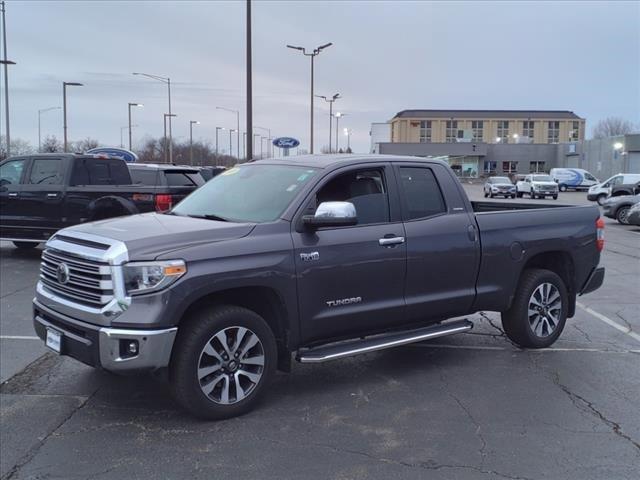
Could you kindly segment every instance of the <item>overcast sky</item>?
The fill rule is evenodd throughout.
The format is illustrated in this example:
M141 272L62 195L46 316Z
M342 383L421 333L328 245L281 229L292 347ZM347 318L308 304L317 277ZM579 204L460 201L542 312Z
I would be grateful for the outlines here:
M352 145L359 153L368 151L370 122L387 121L399 110L417 108L516 109L568 109L587 119L588 128L606 116L619 116L640 124L640 2L445 2L355 1L351 2L253 1L254 125L271 128L273 136L294 136L309 148L309 59L284 46L290 44L314 47L331 41L334 45L316 57L316 93L327 96L339 91L344 98L335 103L346 115L339 126L353 129ZM127 125L127 102L141 102L145 107L134 110L134 142L145 135L162 136L162 115L167 109L165 85L130 75L134 70L171 77L173 85L174 139L188 140L190 119L202 122L194 128L194 138L213 141L216 127L235 127L235 115L214 109L217 105L239 110L245 109L245 2L113 2L7 1L8 58L18 64L10 68L11 135L37 144L37 110L62 104L62 81L84 82L85 86L68 89L69 140L93 137L108 145L120 144L120 127ZM328 105L316 103L316 151L328 143ZM62 137L62 112L54 111L42 115L42 132ZM221 139L228 149L228 133ZM244 110L240 122L244 131Z

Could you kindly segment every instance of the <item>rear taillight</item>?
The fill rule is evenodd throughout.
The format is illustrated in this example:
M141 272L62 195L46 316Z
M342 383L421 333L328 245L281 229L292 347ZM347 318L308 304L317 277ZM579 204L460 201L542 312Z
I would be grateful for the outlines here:
M172 207L172 196L168 194L159 194L155 196L155 207L156 211L160 212L169 211Z
M604 230L605 226L604 221L600 216L596 222L596 244L598 251L602 251L604 248Z

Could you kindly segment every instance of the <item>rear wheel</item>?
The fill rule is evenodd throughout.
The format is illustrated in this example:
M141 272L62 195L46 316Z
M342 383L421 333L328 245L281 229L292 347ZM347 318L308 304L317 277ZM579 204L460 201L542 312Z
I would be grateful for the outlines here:
M484 198L487 198L488 196L488 194L485 190L484 192Z
M567 190L567 186L562 184L559 186L559 190L562 192L568 191Z
M19 249L23 249L25 250L32 249L36 248L39 244L38 242L16 241L13 241L14 246Z
M553 199L556 200L558 199L558 195L553 195Z
M514 195L513 193L511 196L512 199L515 199L516 197L515 193Z
M628 217L630 209L630 207L628 206L624 206L620 208L619 208L617 212L616 213L616 218L618 222L625 225L629 224L629 220Z
M523 196L523 192L516 191L518 192L516 194L517 198L522 198Z
M224 419L244 414L253 408L262 396L276 368L277 352L274 335L264 319L251 310L234 306L222 306L207 310L202 310L186 321L179 331L174 347L169 371L172 390L177 401L193 415L207 419Z
M526 269L521 276L511 308L501 314L503 327L507 335L512 341L525 348L545 348L551 346L557 339L565 326L568 310L568 298L566 286L561 278L553 272L545 269Z

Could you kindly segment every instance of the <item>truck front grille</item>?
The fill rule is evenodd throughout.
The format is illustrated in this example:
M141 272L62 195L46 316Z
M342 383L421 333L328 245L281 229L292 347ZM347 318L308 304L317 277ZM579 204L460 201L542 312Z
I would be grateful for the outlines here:
M68 252L48 248L43 251L40 272L40 279L44 288L54 294L69 301L96 308L102 308L114 298L113 283L110 266L106 263L81 258Z

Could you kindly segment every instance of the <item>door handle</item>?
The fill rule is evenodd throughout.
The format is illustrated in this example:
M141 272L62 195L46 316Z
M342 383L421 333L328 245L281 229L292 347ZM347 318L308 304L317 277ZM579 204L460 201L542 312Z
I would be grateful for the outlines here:
M55 198L59 195L56 193L48 193L47 196L49 198Z
M18 195L18 193L14 192L10 193L7 195L10 197L17 197Z
M387 237L379 239L379 245L382 246L391 246L404 243L405 241L405 237Z

